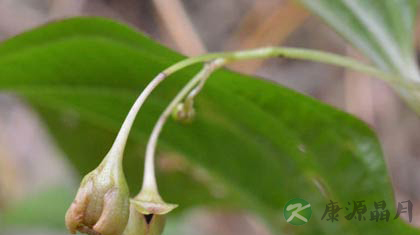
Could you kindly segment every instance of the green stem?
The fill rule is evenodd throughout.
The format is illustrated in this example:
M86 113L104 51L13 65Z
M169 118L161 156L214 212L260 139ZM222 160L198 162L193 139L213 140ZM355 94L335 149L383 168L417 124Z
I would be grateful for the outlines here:
M212 71L228 63L244 60L255 59L261 59L279 57L309 60L344 67L365 73L382 79L392 84L398 83L399 76L386 73L373 67L359 62L350 58L330 53L307 49L280 47L267 47L256 49L233 52L213 53L186 59L172 65L159 74L151 83L155 83L155 87L168 76L188 66L198 63L213 61L201 71L185 86L164 111L157 122L153 130L147 146L146 152L143 185L141 191L158 192L157 187L154 168L154 156L158 138L161 131L167 119L178 103L179 103L190 93L193 99L201 89L205 81Z
M122 125L112 146L107 155L102 162L104 166L112 169L115 165L122 169L122 164L123 154L128 137L130 131L137 114L147 98L151 93L165 78L164 74L159 74L149 83L136 100L126 117Z
M382 79L392 83L397 82L400 76L386 73L371 66L359 62L353 59L343 56L331 53L318 51L317 50L285 47L265 47L267 48L262 48L240 51L234 52L212 53L183 60L169 67L163 71L164 74L169 75L175 72L193 64L204 62L220 58L224 59L229 63L237 61L253 59L263 59L277 57L306 60L324 63L344 67L371 75Z
M143 185L141 191L150 193L151 192L158 193L157 185L155 175L154 158L157 142L161 131L169 116L171 115L172 111L176 106L179 103L187 96L193 88L202 81L207 79L213 71L219 68L225 64L227 60L221 59L217 59L210 63L205 64L204 68L189 81L176 96L167 107L161 115L155 125L153 129L147 145L146 151L144 171Z

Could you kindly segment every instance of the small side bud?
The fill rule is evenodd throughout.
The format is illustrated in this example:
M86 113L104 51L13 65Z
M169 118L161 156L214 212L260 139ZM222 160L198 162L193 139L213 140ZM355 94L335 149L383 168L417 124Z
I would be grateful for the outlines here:
M129 191L121 167L113 165L108 160L107 156L102 164L83 178L75 199L68 210L65 217L66 225L70 233L74 234L78 231L92 235L119 235L123 232L128 220L129 210Z
M195 111L192 105L192 104L183 103L179 103L174 109L172 113L172 117L177 121L179 121L185 124L190 123L194 120L195 115Z

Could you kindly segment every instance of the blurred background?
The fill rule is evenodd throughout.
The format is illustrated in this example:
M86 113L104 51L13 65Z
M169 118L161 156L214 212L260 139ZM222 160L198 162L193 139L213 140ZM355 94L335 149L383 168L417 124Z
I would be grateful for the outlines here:
M209 1L193 0L7 0L0 0L0 40L6 39L33 27L44 24L49 21L74 16L101 16L115 19L126 23L147 34L152 38L188 56L192 56L210 52L251 48L274 45L312 48L347 55L363 61L363 57L332 31L320 20L292 1L288 0L215 0ZM420 119L385 85L381 81L362 74L316 63L283 59L264 60L233 64L230 68L243 73L256 75L276 82L325 102L353 114L366 122L374 129L380 138L394 186L397 201L411 199L414 205L420 205L420 153ZM71 192L77 188L79 179L64 155L56 146L36 114L15 96L0 93L0 211L23 213L34 205L20 206L29 198L47 192L53 194L64 191ZM242 212L217 210L193 209L169 224L172 232L166 234L226 234L261 235L270 234L261 221L254 215ZM0 235L41 234L68 234L65 230L45 228L41 227L29 228L18 225L0 229ZM412 221L415 225L420 226L420 221ZM52 211L58 208L44 208ZM65 197L74 197L71 193ZM420 215L420 210L413 211Z

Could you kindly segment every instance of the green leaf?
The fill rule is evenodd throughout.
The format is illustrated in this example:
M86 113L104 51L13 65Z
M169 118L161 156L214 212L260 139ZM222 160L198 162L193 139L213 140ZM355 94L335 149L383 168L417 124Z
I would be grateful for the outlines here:
M357 47L379 67L385 71L396 73L409 80L413 80L419 82L420 78L415 57L414 42L414 38L413 34L418 2L417 0L299 0L310 10L321 17L333 28L352 44Z
M258 79L223 70L214 74L196 101L198 116L191 125L184 125L170 121L165 127L159 146L158 163L166 159L166 166L159 169L158 181L165 201L180 204L179 211L191 206L209 205L246 209L259 213L276 230L276 234L359 234L417 234L418 230L411 228L398 219L379 223L368 221L347 221L343 216L349 212L342 210L339 223L320 221L326 205L331 200L338 201L343 207L354 200L365 200L370 211L374 201L386 200L392 216L395 212L392 191L379 144L373 132L363 123L349 115L289 89ZM126 114L138 94L157 73L184 57L157 44L151 40L125 26L103 19L78 18L54 23L16 37L0 44L0 89L18 93L37 109L59 144L82 175L95 168L109 148ZM199 67L195 66L179 72L163 83L146 103L133 129L126 153L125 170L132 193L137 192L141 179L142 159L147 138L159 114L185 82L192 77ZM287 224L282 214L283 207L287 201L297 197L304 198L312 204L313 216L307 225L297 227Z

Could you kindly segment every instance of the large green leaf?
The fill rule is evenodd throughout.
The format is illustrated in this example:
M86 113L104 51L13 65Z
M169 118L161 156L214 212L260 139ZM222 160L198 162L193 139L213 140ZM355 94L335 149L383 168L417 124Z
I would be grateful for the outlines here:
M159 147L164 157L182 155L186 163L174 164L179 170L160 169L158 179L163 196L167 201L180 204L179 211L189 206L222 205L256 211L280 234L358 234L362 233L379 234L416 234L419 232L396 219L389 222L349 221L343 218L347 212L343 209L339 222L333 223L320 220L326 205L330 200L338 201L343 207L354 200L365 200L370 210L374 201L387 200L390 211L394 214L392 191L380 147L374 133L363 123L351 116L303 95L272 83L223 70L213 75L197 100L197 119L190 125L184 125L169 121L163 133ZM159 45L126 27L108 20L80 18L53 23L9 40L0 45L0 89L19 93L38 110L60 145L81 174L85 174L96 166L107 151L129 108L138 94L156 73L184 57ZM188 79L197 71L198 66L181 71L172 76L154 93L141 112L130 139L125 166L126 173L132 192L138 190L141 174L141 162L144 146L153 124L164 107ZM307 225L295 227L286 223L282 215L283 207L288 200L297 197L304 198L312 204L313 217Z

